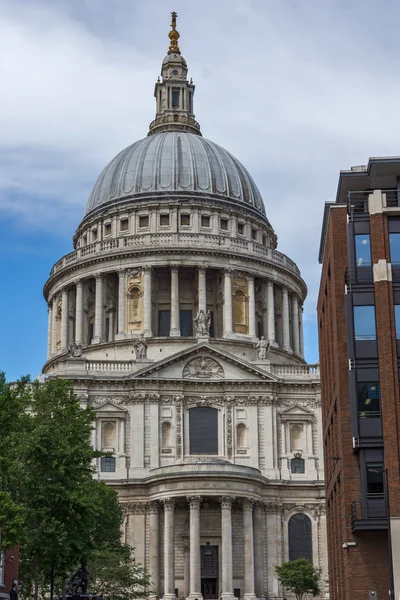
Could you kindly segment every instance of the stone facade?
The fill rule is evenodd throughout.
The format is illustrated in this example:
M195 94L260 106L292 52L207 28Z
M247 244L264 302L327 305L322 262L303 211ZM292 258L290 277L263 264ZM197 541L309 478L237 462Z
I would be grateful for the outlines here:
M162 80L156 84L157 113L148 137L124 151L104 170L90 198L87 212L74 237L74 250L55 264L43 291L49 308L48 359L43 369L46 377L70 377L83 405L90 404L97 413L93 447L113 452L113 458L99 459L98 475L117 490L125 509L123 538L135 548L136 558L152 573L152 594L169 600L184 596L191 599L233 597L277 599L289 596L279 586L274 567L304 551L321 573L322 597L328 599L320 390L318 365L305 365L301 317L307 288L295 263L276 250L277 238L265 214L260 194L246 169L225 151L202 137L193 113L193 84L187 81L187 66L175 44L162 64ZM304 528L304 543L296 525Z

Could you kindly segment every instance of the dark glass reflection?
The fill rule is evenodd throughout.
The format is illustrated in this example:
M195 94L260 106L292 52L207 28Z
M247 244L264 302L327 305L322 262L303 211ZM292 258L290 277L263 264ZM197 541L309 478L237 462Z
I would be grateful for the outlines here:
M356 262L356 266L360 267L363 266L371 266L371 257L370 238L370 234L356 234L355 237Z
M359 382L357 385L358 409L360 418L372 418L380 416L380 390L379 383L375 382Z
M354 306L354 332L356 340L376 340L375 312L375 308L372 304L367 306Z

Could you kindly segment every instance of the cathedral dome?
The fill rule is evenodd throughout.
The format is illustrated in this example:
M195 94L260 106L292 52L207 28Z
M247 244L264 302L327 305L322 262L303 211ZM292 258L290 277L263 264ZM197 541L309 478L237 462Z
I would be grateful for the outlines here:
M132 144L117 155L105 168L99 177L88 200L86 213L102 207L136 197L142 198L148 195L170 194L185 195L200 194L204 196L211 196L238 204L242 203L265 215L265 210L261 195L251 176L241 163L222 147L196 134L179 131L167 131L149 136Z

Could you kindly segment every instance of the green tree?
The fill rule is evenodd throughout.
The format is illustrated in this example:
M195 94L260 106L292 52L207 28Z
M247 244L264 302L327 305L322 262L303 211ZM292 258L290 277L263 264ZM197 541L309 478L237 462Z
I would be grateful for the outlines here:
M22 572L27 582L34 581L34 597L38 599L39 587L46 589L50 584L50 598L53 594L53 584L56 578L61 580L67 578L78 563L86 564L97 545L108 541L115 542L119 535L122 516L116 493L102 483L94 479L93 459L100 455L91 448L91 434L93 429L94 413L90 407L82 408L75 396L70 382L58 379L43 384L35 383L32 389L31 406L31 426L22 443L21 458L23 469L20 485L20 493L26 513L22 554ZM24 590L25 595L30 592L29 585Z
M127 545L113 546L105 545L100 549L96 550L92 555L91 561L89 562L90 582L90 589L98 594L102 596L103 600L133 600L137 598L143 598L148 595L146 591L150 585L150 581L149 577L142 566L136 563L133 549Z
M305 600L310 594L314 597L320 593L320 589L318 584L319 578L318 573L310 562L307 559L302 558L295 560L286 562L281 566L277 566L276 570L280 584L295 594L296 600Z
M25 515L25 511L18 494L18 484L21 472L21 463L18 461L22 438L29 425L29 416L26 410L28 406L30 396L29 391L29 377L25 377L13 384L7 382L5 372L0 372L0 556L2 548L7 548L14 545L22 538Z

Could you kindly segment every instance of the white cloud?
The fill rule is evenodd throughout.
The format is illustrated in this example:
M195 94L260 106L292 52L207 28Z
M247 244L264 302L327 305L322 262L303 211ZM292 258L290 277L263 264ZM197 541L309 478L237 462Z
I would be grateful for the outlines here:
M400 9L394 2L382 10L376 2L356 0L296 2L292 0L191 0L175 0L181 35L181 47L197 87L194 109L205 135L230 150L247 166L262 192L269 217L279 236L279 248L297 261L309 286L308 318L314 318L319 271L317 257L324 201L334 199L339 169L366 162L369 156L400 154L398 115L400 85L395 76L400 43L396 30ZM105 164L122 148L145 135L154 114L153 88L168 41L169 9L164 0L131 1L127 0L56 0L5 2L0 6L0 74L3 90L0 117L0 211L24 223L50 229L56 225L71 234L82 216L91 185Z

